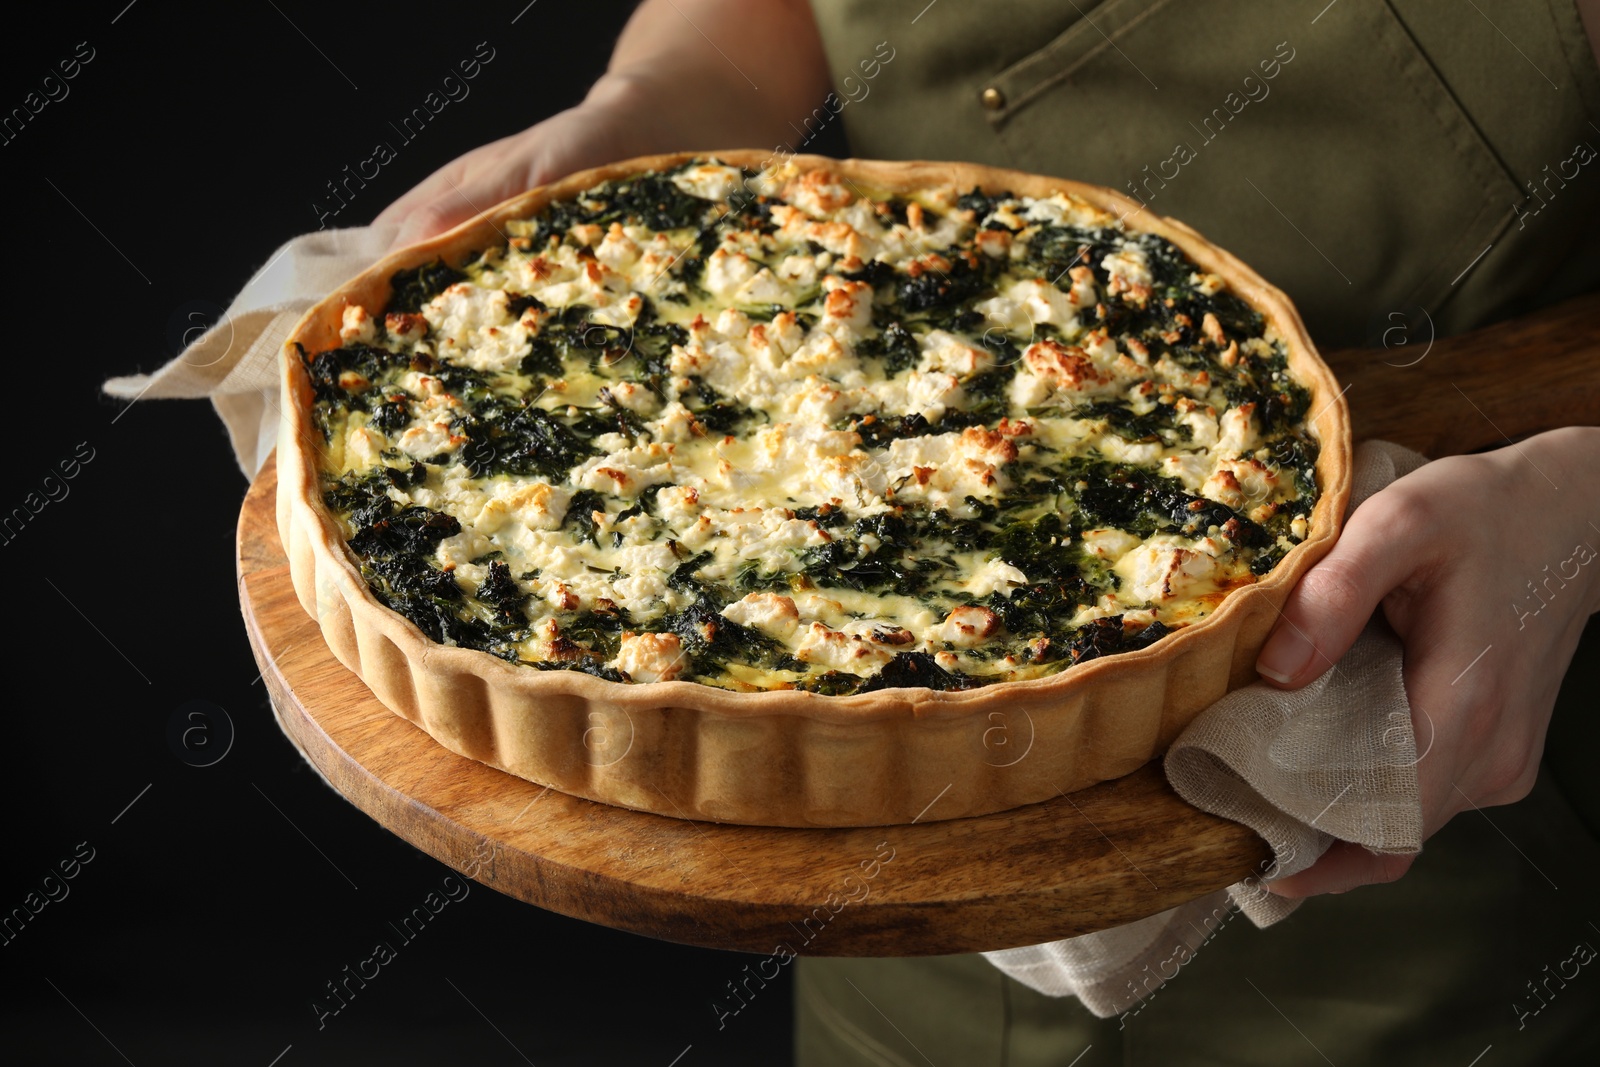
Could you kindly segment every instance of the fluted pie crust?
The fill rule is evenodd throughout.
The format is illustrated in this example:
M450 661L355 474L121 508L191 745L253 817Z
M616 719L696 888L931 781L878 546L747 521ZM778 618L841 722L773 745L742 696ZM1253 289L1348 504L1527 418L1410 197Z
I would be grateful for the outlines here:
M1320 490L1305 538L1256 583L1232 590L1213 613L1142 649L1094 659L1047 677L950 692L900 688L838 697L803 691L734 692L692 682L619 683L572 671L535 671L475 650L440 645L373 596L345 544L337 518L321 498L311 382L294 346L313 353L340 346L341 315L347 304L383 307L395 272L443 258L452 263L501 240L501 226L612 178L673 167L704 152L639 158L579 173L520 195L436 239L392 253L310 310L287 339L283 357L277 519L297 595L336 655L384 704L457 753L578 797L676 817L777 826L884 825L985 814L1043 800L1128 773L1162 753L1195 715L1230 690L1255 681L1254 662L1292 586L1337 538L1349 494L1351 444L1347 407L1289 300L1244 264L1177 221L1154 216L1121 194L1100 187L966 163L843 161L798 155L788 161L802 169L825 168L863 185L893 192L943 186L1041 197L1064 191L1123 219L1124 228L1165 237L1264 315L1286 346L1290 371L1311 391L1310 425L1321 446L1315 470ZM712 153L730 165L756 167L772 162L770 153L741 150Z

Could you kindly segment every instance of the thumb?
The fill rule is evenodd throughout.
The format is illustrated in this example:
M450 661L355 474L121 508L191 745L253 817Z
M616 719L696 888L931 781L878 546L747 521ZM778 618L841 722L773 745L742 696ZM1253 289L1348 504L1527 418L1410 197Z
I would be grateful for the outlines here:
M1347 652L1384 596L1408 577L1414 560L1423 555L1412 541L1416 523L1407 521L1380 491L1349 517L1345 530L1328 555L1310 569L1291 592L1278 623L1257 659L1256 670L1268 681L1285 688L1297 689L1325 673Z

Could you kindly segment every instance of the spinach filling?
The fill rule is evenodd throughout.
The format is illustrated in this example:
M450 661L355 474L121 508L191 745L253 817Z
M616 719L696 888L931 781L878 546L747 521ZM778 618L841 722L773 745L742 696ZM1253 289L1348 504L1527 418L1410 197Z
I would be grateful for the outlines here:
M680 190L669 173L650 173L599 186L572 200L555 202L547 206L539 219L535 239L539 245L563 239L573 227L585 224L608 226L614 222L639 225L660 231L669 231L702 226L713 205Z
M683 609L640 619L610 601L552 615L560 628L545 660L521 658L544 609L519 585L539 573L515 574L497 551L472 560L484 576L467 588L439 562L439 543L462 532L457 518L388 495L427 482L431 468L459 464L472 478L537 477L559 485L579 464L616 448L595 439L614 434L633 444L652 442L654 431L629 405L624 382L688 409L698 435L740 435L773 418L720 392L701 377L672 372L672 351L691 342L681 306L710 296L702 286L707 260L735 230L775 233L774 199L739 189L721 203L683 193L666 173L625 178L548 207L533 223L530 248L580 244L573 227L617 222L694 236L628 326L596 321L597 309L579 303L553 309L532 293L507 293L511 320L536 311L539 326L510 372L486 372L375 344L353 343L313 355L300 352L316 398L314 421L329 440L337 415L354 412L391 437L409 427L422 400L395 383L409 369L435 376L462 407L449 422L452 450L415 464L388 450L381 466L328 481L325 499L351 529L348 542L374 595L438 642L486 651L514 662L628 681L612 666L624 632L676 634L692 681L728 685L733 665L785 674L796 687L834 695L905 686L957 691L1001 680L1005 673L964 673L941 665L931 651L899 651L870 675L823 669L793 657L783 643L720 614L749 591L844 591L908 598L941 614L968 604L999 615L1001 634L965 655L975 661L1068 665L1146 647L1172 631L1160 621L1136 628L1116 614L1073 627L1072 620L1120 585L1116 574L1083 546L1084 532L1106 526L1139 535L1221 536L1246 555L1256 576L1270 572L1316 499L1317 443L1302 428L1311 394L1292 379L1282 343L1226 363L1202 326L1210 316L1235 340L1261 337L1263 317L1233 293L1196 288L1194 263L1164 238L1062 224L1031 225L1010 259L978 253L966 232L957 244L900 266L873 259L837 273L873 287L872 329L853 351L892 380L922 363L922 335L944 330L993 357L959 382L965 399L932 418L919 412L855 412L833 426L859 434L862 450L881 453L898 440L998 424L1013 411L1009 393L1026 345L1042 339L1068 340L1051 324L1035 324L1027 338L993 326L973 307L1021 277L1047 278L1065 292L1074 268L1088 267L1102 291L1112 281L1103 260L1132 246L1143 254L1153 280L1147 300L1109 300L1077 311L1081 324L1144 343L1151 358L1204 373L1231 406L1251 404L1272 463L1292 480L1299 496L1257 521L1148 468L1091 455L1066 460L1041 447L1007 470L1013 484L996 503L967 496L959 512L908 504L859 519L832 503L793 509L831 536L779 563L749 560L718 581L705 576L716 556L682 550L665 584L692 601ZM1126 444L1182 449L1194 439L1166 396L1159 404L1106 398L1052 405L1045 414L1094 422ZM587 488L573 493L561 524L576 543L621 548L625 521L656 539L671 531L655 510L659 484L626 502ZM444 289L494 266L503 249L456 268L441 260L394 274L386 313L416 314ZM980 596L963 591L957 554L1020 569L1027 580ZM740 306L752 320L792 312L803 331L818 322L822 293L813 289L792 302ZM997 216L1013 197L974 190L957 201L985 229L1024 233ZM601 381L595 403L551 404L543 395L582 374ZM891 197L876 207L886 224L907 221L908 201Z
M528 637L525 597L519 593L504 563L490 563L490 578L478 592L479 600L492 608L492 614L477 613L453 577L435 565L438 542L462 531L457 518L416 505L400 508L387 494L388 487L414 485L426 477L419 464L406 472L387 467L345 476L329 487L324 498L331 509L344 514L353 531L347 543L360 562L362 575L379 601L409 620L436 642L484 651L519 663L518 646Z
M563 478L578 462L598 453L595 448L561 419L540 408L494 395L481 402L473 413L458 416L451 424L452 432L467 438L460 452L461 461L475 478L494 474L537 475L547 478Z
M863 693L902 687L923 687L940 691L956 691L980 687L991 680L974 677L957 671L948 671L939 665L932 654L925 652L900 652L871 676L864 677L837 670L828 671L807 680L799 687L827 695L843 695L859 692Z
M391 295L384 313L417 313L432 299L451 285L467 279L466 273L448 266L441 259L414 269L397 271L391 278Z

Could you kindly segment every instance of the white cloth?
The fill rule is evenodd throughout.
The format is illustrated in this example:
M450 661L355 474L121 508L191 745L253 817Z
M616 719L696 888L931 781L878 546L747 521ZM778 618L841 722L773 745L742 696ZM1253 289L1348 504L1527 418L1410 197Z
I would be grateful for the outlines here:
M338 286L359 274L388 251L399 229L394 225L317 231L285 243L247 283L219 320L175 359L151 374L113 378L103 385L108 394L135 402L156 398L210 398L229 433L237 461L247 477L252 478L276 445L279 413L278 356L285 339L305 312Z
M1292 912L1294 905L1259 888L1262 879L1294 873L1312 863L1335 838L1357 842L1378 852L1411 853L1421 848L1421 816L1415 769L1415 745L1400 671L1401 647L1380 621L1371 624L1337 668L1293 694L1257 684L1230 694L1196 719L1169 751L1164 765L1174 787L1189 803L1252 827L1274 848L1273 867L1216 894L1125 926L1041 945L984 953L1001 970L1048 995L1076 995L1102 1018L1124 1012L1175 972L1237 907L1262 927ZM367 227L314 232L288 241L244 287L218 322L175 359L152 374L110 379L105 392L132 401L154 398L210 398L226 426L240 467L252 479L276 444L279 413L278 357L283 342L307 309L388 252L396 232L394 227ZM1368 442L1358 450L1352 505L1426 461L1422 456L1385 442Z
M1336 666L1300 690L1284 692L1259 682L1231 693L1200 714L1170 748L1163 766L1174 789L1193 806L1254 828L1274 851L1270 866L1225 890L1130 924L1059 941L982 954L1001 971L1048 996L1075 996L1101 1018L1126 1013L1178 971L1237 909L1263 928L1291 914L1297 903L1266 892L1262 883L1308 868L1335 839L1354 842L1379 853L1415 853L1421 849L1422 818L1415 765L1418 757L1402 675L1402 647L1379 613ZM1425 457L1395 444L1366 441L1357 449L1350 510L1384 486L1426 463Z

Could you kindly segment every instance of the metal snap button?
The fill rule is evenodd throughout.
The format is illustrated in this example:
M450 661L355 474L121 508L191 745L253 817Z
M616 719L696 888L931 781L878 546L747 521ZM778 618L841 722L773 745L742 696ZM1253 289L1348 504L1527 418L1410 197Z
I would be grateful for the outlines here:
M980 101L987 110L998 110L1004 107L1006 103L1004 94L997 88L989 87L984 89L980 95Z

